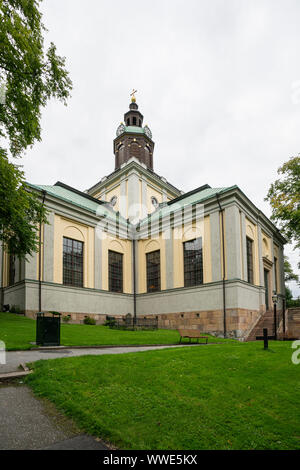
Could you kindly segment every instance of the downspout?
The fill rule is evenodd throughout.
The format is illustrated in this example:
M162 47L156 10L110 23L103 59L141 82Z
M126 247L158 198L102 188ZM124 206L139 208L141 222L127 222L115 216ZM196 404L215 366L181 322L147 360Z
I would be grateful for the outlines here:
M42 222L40 219L39 228L39 312L41 312L41 300L42 302L41 293L42 289L41 270L41 256L42 238ZM44 206L46 191L44 190L43 189L42 194L43 194L42 205Z
M136 248L136 241L133 237L133 292L134 310L134 327L136 324L136 284L136 252L135 254Z
M224 337L225 339L227 335L226 324L226 301L225 280L225 254L224 233L224 210L221 206L218 193L216 195L218 204L219 206L219 212L221 215L221 226L222 246L222 256L223 262L222 277L223 297L223 321Z
M1 260L1 294L0 307L0 311L3 312L4 298L4 261L4 242L2 243Z

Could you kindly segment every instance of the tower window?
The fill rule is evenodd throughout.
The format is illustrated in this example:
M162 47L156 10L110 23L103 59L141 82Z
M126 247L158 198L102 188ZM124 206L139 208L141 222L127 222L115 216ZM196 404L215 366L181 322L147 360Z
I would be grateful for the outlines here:
M134 115L132 119L133 121L133 125L136 125L136 118Z
M246 237L246 243L247 263L247 281L251 284L253 284L253 242L250 238Z
M151 292L160 291L161 287L160 278L160 250L157 250L146 254L147 281L147 292Z
M75 240L65 237L63 237L63 284L72 286L83 287L83 242Z
M130 120L131 119L127 118L127 126L131 125L130 124Z
M203 260L202 241L202 237L183 243L184 255L184 286L189 287L198 285L203 284Z
M109 275L109 291L114 292L123 292L123 254L110 250L108 252Z
M139 127L141 127L141 119L139 119Z

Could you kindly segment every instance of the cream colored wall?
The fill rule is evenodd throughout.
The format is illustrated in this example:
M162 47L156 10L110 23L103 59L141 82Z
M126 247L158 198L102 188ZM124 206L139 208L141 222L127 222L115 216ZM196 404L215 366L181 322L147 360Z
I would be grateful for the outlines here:
M120 186L120 180L118 179L114 181L115 182L103 186L100 191L97 192L92 196L98 199L104 199L104 194L112 191ZM110 199L106 199L104 200L108 200Z
M62 217L58 215L55 215L54 222L54 282L59 283L63 282L63 236L84 242L84 253L83 282L84 287L94 288L94 228L80 223L76 221Z
M184 266L183 243L190 240L200 237L202 237L203 247L203 282L207 283L212 281L211 254L210 225L210 220L209 216L206 216L203 223L199 223L197 227L194 223L186 224L184 228L180 227L173 230L173 255L174 277L174 287L184 287Z
M271 238L262 231L262 256L267 258L271 261L274 261L272 260L271 247Z
M253 255L254 285L260 285L259 274L259 267L258 246L258 238L257 225L252 223L247 217L245 221L246 225L246 236L252 240L253 242Z
M102 287L105 291L109 289L108 273L109 275L108 262L108 250L116 251L123 254L123 293L132 293L133 289L132 288L132 243L130 240L120 239L112 236L104 232L102 240L102 281L103 279Z
M155 189L151 186L147 184L147 209L148 213L151 213L155 211L155 208L152 203L151 200L152 197L155 197L159 203L162 203L162 192L159 191Z
M147 292L146 262L146 254L156 250L160 250L160 265L161 273L160 271L161 281L161 290L166 290L166 265L165 242L161 233L160 235L155 238L143 240L138 240L138 274L139 272L138 287L139 293L143 293Z
M226 219L224 211L223 214L223 230L222 227L222 214L220 211L219 216L219 220L220 240L220 250L221 266L222 280L223 278L223 234L222 229L224 232L224 239L225 267L225 279L227 279L227 265L226 261L227 259L226 240L226 235L225 237L226 231Z
M117 201L114 207L112 208L116 211L119 211L120 207L120 187L118 184L118 186L114 188L108 192L106 194L106 201L109 202L112 198L112 197L116 196L117 197Z

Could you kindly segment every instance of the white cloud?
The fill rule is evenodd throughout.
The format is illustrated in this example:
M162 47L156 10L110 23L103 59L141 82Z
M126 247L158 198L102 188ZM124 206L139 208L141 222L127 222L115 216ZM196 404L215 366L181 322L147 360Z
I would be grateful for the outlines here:
M300 77L299 47L300 41L299 17L300 5L297 0L197 0L156 0L146 3L133 0L129 3L118 0L111 2L68 0L45 0L42 4L45 24L49 30L47 41L54 40L59 53L67 57L67 65L74 83L72 97L67 108L56 102L51 102L43 112L43 140L28 151L23 163L28 181L52 184L58 179L80 189L86 189L115 168L112 147L115 130L128 108L130 91L134 87L138 88L137 101L141 111L152 130L155 143L154 165L157 172L186 191L205 183L215 186L228 186L236 183L257 206L270 216L270 209L264 198L270 184L275 178L277 168L286 160L300 151L300 101L296 99ZM296 270L297 256L293 252L290 259Z

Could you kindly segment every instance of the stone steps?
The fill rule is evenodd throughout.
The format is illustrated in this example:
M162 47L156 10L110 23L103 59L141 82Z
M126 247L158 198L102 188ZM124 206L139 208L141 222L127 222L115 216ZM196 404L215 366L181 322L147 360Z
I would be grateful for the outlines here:
M263 329L266 328L268 329L268 335L270 336L274 335L274 316L273 311L266 311L262 316L254 327L248 335L246 339L246 341L254 341L256 340L256 336L263 336Z

